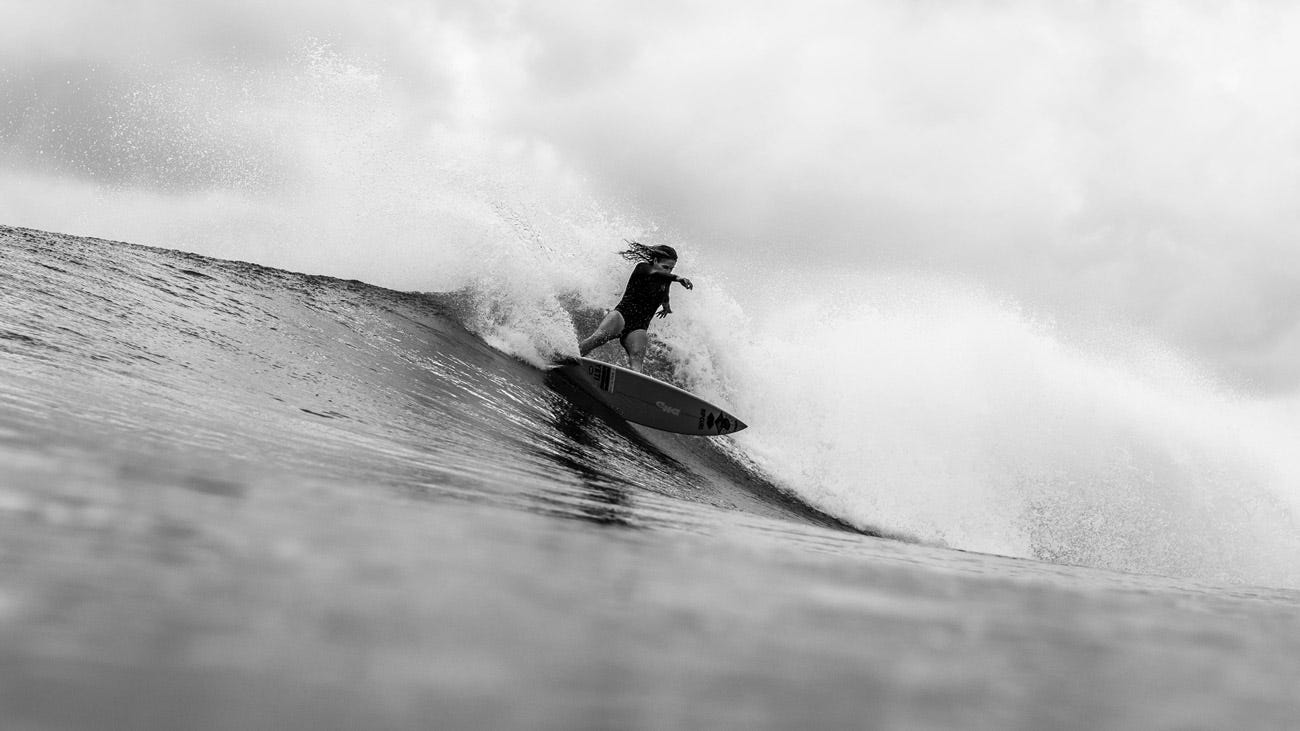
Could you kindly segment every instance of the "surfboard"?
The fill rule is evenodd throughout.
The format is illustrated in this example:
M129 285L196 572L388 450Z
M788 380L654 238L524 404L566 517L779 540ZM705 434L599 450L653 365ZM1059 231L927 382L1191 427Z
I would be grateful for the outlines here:
M688 435L715 436L731 434L746 428L746 424L724 410L677 387L632 370L587 358L577 358L557 366L556 370L592 397L609 407L626 421L664 431Z

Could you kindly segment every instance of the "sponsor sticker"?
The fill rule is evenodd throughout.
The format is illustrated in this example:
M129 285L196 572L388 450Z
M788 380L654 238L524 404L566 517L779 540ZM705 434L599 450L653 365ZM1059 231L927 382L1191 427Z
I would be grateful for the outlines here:
M608 392L612 392L614 383L614 369L608 365L597 363L588 363L588 375L597 386L602 390Z

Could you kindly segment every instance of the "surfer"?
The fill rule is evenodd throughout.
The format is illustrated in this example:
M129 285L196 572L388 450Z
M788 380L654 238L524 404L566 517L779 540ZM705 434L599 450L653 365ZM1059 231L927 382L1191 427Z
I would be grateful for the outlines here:
M596 348L617 337L627 353L631 369L641 372L648 341L648 328L653 316L665 317L672 312L669 302L669 287L675 281L689 290L693 289L692 282L673 273L678 257L674 248L664 245L649 247L634 241L628 241L630 248L619 253L625 259L638 262L631 273L622 299L604 318L596 330L580 344L580 354L584 356Z

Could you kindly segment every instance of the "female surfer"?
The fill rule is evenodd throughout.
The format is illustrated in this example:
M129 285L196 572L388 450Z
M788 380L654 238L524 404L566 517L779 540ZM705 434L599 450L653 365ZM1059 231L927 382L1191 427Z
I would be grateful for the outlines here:
M678 282L688 290L694 289L691 280L672 274L677 262L677 252L669 246L648 247L634 241L629 241L630 248L619 253L625 259L638 262L631 273L622 299L604 318L596 330L579 344L582 356L617 336L627 353L631 368L639 372L643 370L643 363L648 341L648 327L657 310L659 318L665 317L672 312L669 303L669 287L674 282Z

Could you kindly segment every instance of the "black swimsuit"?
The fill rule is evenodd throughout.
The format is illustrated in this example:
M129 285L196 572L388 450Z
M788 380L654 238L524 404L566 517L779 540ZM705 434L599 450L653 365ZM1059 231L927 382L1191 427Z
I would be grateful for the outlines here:
M668 303L669 297L669 288L673 280L667 274L651 274L651 264L643 262L636 265L629 279L622 299L615 307L624 317L625 325L620 335L620 339L637 330L646 330L659 307Z

